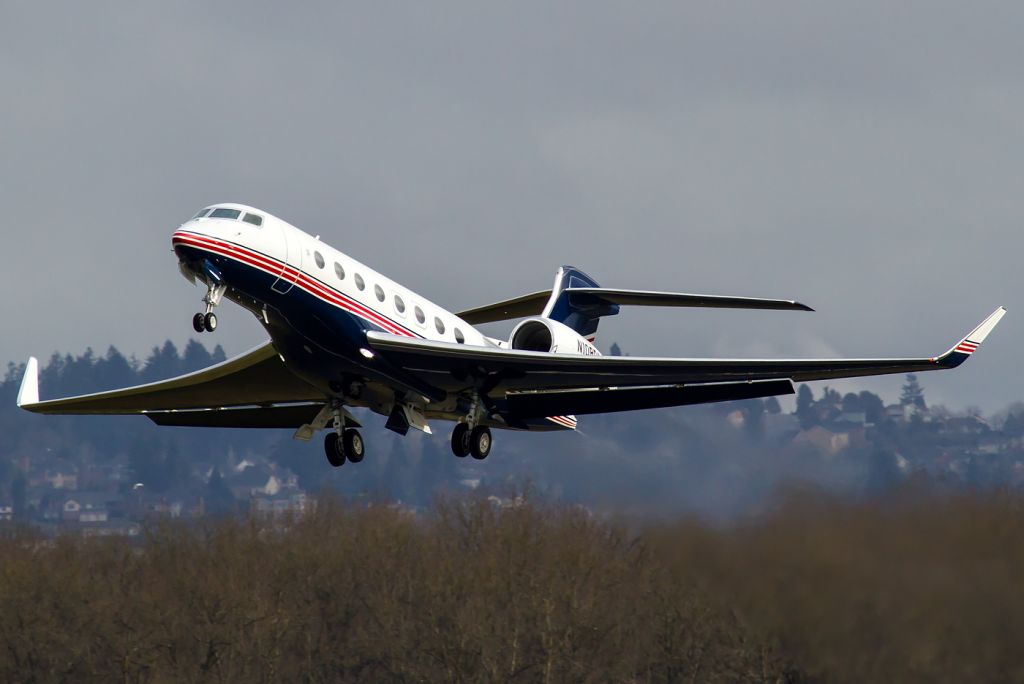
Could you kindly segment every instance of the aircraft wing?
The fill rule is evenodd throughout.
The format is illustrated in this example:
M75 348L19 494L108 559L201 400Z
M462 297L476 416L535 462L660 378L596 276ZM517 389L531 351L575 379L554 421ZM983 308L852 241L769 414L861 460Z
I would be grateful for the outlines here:
M30 412L45 414L145 414L160 424L228 424L232 421L243 422L248 426L274 426L282 422L290 422L297 414L317 413L312 407L290 409L291 414L273 405L302 402L324 402L324 394L297 377L286 368L270 341L241 355L203 370L166 380L128 388L66 398L43 401L39 401L38 362L32 357L27 364L17 402L19 407ZM218 409L242 406L253 407L225 412L219 419L199 409ZM191 415L196 422L185 422ZM156 412L175 412L161 416Z
M405 338L377 332L367 333L369 345L385 358L429 382L441 374L466 380L469 387L475 380L493 396L505 392L702 384L713 383L747 383L765 380L805 381L939 370L959 366L975 350L1005 314L1005 309L1000 307L948 351L936 357L856 359L711 359L578 356L478 347Z

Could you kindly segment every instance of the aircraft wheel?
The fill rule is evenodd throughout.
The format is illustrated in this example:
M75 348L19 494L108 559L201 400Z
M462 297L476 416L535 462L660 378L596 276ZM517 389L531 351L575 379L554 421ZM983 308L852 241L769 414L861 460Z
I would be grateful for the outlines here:
M491 432L489 428L484 426L477 426L471 431L469 440L472 457L478 460L483 460L489 455L492 445Z
M339 467L345 464L345 455L342 449L342 445L339 436L336 432L329 432L326 436L324 445L327 459L331 466Z
M210 313L205 314L203 322L205 330L212 333L216 330L217 326L217 318L214 313L210 312Z
M455 456L462 458L466 457L469 453L469 429L467 423L458 423L455 427L452 434L451 443L452 450Z
M192 324L194 329L197 333L201 333L205 331L205 321L204 314L200 313L196 313L192 320Z
M342 439L345 457L350 461L354 463L358 463L362 461L364 457L364 443L358 430L352 428L344 430Z

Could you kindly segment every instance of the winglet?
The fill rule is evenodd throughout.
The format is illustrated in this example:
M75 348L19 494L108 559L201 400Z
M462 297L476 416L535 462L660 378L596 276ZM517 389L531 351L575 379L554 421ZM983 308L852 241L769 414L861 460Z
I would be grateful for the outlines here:
M937 362L946 367L956 367L962 363L975 351L991 332L1006 313L1005 307L999 307L972 331L944 354L937 358Z
M38 366L38 360L34 357L30 357L26 365L20 389L17 398L17 405L19 408L39 403Z

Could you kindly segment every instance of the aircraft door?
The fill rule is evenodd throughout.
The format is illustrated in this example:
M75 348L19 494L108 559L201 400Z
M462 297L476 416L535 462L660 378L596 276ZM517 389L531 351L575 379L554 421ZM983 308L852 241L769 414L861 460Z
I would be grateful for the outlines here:
M281 230L283 243L285 248L285 264L278 275L278 279L272 284L272 289L282 294L288 293L294 285L298 278L298 271L301 270L303 248L299 237L294 230L287 226L282 226Z

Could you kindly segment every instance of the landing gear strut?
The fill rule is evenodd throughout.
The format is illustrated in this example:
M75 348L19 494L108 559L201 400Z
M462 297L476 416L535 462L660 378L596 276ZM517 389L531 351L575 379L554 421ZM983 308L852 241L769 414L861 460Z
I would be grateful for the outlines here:
M197 333L208 332L213 332L217 327L217 318L212 309L219 304L222 297L227 288L222 284L218 284L209 287L206 296L202 299L206 304L206 311L197 313L193 317L192 322L193 328Z

